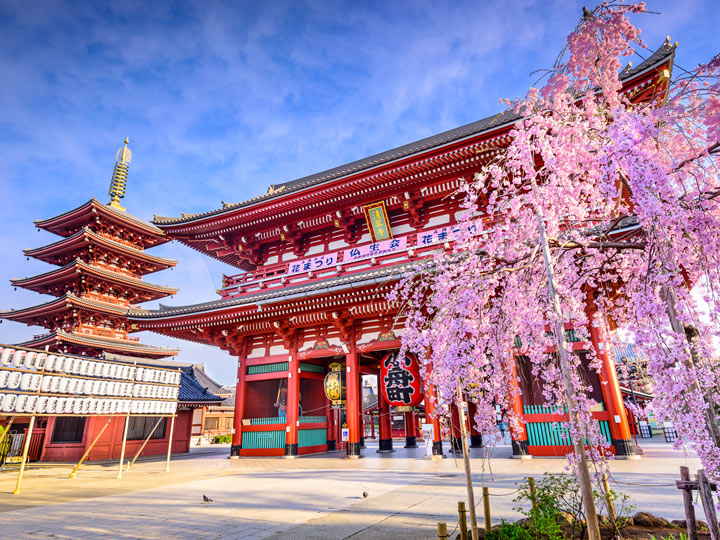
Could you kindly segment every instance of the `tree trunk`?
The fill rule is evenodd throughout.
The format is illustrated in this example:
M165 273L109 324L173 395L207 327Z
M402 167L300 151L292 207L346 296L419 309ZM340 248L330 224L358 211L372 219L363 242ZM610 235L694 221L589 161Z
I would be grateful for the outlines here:
M462 441L463 457L465 472L469 507L471 522L472 540L478 540L479 535L476 516L474 496L468 450L467 439L467 433L465 425L465 417L463 405L463 398L460 386L458 386L457 393L457 405Z
M577 459L577 467L588 532L589 540L601 540L599 527L592 489L592 484L583 440L580 436L580 423L576 408L575 390L572 381L565 345L565 335L562 312L555 284L553 267L549 252L542 210L536 206L536 214L541 245L547 276L551 304L557 323L554 329L557 345L557 350L564 382L566 400L570 422L574 431L573 442L574 451Z

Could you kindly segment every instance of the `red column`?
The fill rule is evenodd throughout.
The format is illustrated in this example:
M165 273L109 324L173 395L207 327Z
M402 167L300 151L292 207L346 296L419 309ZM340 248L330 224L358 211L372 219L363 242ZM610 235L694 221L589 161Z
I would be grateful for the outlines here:
M598 312L593 292L589 292L586 301L586 314L590 323L589 329L592 344L596 354L601 363L601 370L599 374L600 385L606 410L609 414L609 427L613 445L617 456L635 455L635 449L632 442L627 413L623 402L615 365L610 348L610 340L606 339L604 329L606 322L603 316Z
M451 452L456 453L462 453L462 436L459 413L457 405L454 402L451 408L451 420L450 424Z
M414 411L412 412L405 412L404 415L405 430L406 440L405 448L417 448L416 416Z
M476 402L468 401L468 421L470 425L470 438L471 442L470 447L475 448L483 447L482 432L477 428L476 424L475 417L477 413L477 407Z
M433 402L431 396L436 398L435 389L433 386L428 384L425 390L425 404L426 422L431 422L433 426L433 437L432 450L433 456L443 457L442 444L442 435L439 417L435 417L435 407Z
M346 356L346 396L347 424L349 431L349 441L347 447L347 453L348 457L358 457L361 455L360 446L360 426L359 409L360 395L359 358L355 346L353 329L352 336L352 340L349 345L350 351Z
M512 441L512 447L513 455L518 456L522 456L529 455L528 438L526 426L521 420L523 416L523 409L522 398L519 386L517 364L514 356L510 362L510 383L515 389L512 401L513 416L519 420L517 427L513 426L513 421L510 422L510 429Z
M379 429L379 453L393 452L392 427L390 412L390 406L384 398L382 389L379 389L378 396Z
M298 455L298 437L299 415L299 388L300 378L299 361L293 337L293 344L289 360L288 379L287 416L285 455L287 457L293 457Z
M246 394L246 381L245 379L247 370L246 361L247 352L246 347L247 340L243 338L240 348L238 359L237 381L234 410L233 429L233 433L230 453L231 457L239 457L242 444L242 421L244 417Z

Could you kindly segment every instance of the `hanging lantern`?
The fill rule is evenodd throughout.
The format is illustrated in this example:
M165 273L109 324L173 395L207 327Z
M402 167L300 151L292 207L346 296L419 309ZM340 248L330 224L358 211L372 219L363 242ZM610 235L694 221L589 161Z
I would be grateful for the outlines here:
M423 387L417 358L413 355L408 353L403 357L399 357L398 350L385 355L381 362L381 375L383 396L389 404L401 410L410 410L421 403L424 397L423 392Z
M332 408L340 409L346 407L346 372L344 363L333 363L329 365L331 370L326 376L324 380L324 389L326 397L332 402Z

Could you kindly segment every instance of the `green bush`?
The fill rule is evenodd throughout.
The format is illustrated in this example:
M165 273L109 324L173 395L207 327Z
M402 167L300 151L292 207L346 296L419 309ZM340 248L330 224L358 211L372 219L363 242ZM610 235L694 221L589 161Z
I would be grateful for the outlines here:
M506 539L517 540L564 540L568 538L584 538L586 531L584 509L578 479L573 475L547 473L535 483L534 505L527 481L520 485L520 490L515 502L524 504L516 509L526 517L517 523L504 523L485 536L489 540L502 540ZM618 532L626 523L628 514L632 507L628 502L628 497L611 490L608 495L614 506L617 516L616 522L610 525ZM601 488L593 491L599 513L607 513L607 500Z
M230 443L232 440L232 436L231 434L227 434L225 435L218 435L214 437L214 443L217 444Z

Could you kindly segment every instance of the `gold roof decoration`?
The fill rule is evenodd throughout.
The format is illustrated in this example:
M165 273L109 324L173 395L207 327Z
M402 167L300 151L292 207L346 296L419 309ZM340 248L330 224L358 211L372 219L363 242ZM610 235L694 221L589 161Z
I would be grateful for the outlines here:
M132 151L128 148L129 140L127 136L124 142L124 146L117 150L116 161L114 168L108 193L111 197L110 205L125 211L125 209L120 203L120 199L124 198L125 194L129 167L132 157Z

